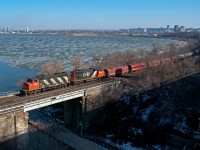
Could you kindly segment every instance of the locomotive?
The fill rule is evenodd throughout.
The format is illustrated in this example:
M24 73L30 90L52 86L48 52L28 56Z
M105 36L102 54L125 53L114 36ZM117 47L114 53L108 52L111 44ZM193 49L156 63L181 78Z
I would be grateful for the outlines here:
M43 92L49 90L67 87L67 86L71 86L79 84L84 83L90 80L94 80L106 78L111 77L120 77L127 73L135 72L147 68L155 67L161 64L166 64L172 61L181 60L185 59L184 58L192 56L196 54L195 52L191 52L189 53L183 54L176 56L175 56L168 58L163 58L159 60L154 60L149 62L135 63L122 66L119 66L111 68L106 68L101 70L92 68L77 70L72 71L70 75L66 72L59 73L52 75L42 75L36 76L32 78L27 78L23 85L22 89L20 90L20 94L23 95L29 95L38 93Z
M27 78L25 82L23 83L23 87L20 91L20 94L25 95L29 95L38 93L43 92L47 90L69 86L70 82L67 73L64 72L62 73L51 75L41 75L30 78Z

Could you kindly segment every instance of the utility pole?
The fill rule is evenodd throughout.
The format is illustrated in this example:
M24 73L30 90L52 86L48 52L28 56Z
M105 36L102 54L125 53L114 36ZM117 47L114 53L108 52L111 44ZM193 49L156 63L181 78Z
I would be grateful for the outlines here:
M82 124L81 120L79 124L80 128L80 132L81 138L83 136L82 131Z
M198 118L199 123L198 130L198 134L200 134L200 118Z

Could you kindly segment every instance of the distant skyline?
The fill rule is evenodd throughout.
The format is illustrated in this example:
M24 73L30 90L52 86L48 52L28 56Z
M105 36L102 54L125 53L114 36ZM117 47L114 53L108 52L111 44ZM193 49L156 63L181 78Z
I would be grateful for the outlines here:
M199 16L200 12L199 8L200 4L200 0L131 0L2 0L0 3L0 28L9 26L14 29L25 29L27 26L30 29L110 29L133 28L137 28L139 27L144 28L151 27L155 28L160 27L165 27L170 24L170 28L177 24L178 25L183 25L187 27L196 28L200 28L200 18Z

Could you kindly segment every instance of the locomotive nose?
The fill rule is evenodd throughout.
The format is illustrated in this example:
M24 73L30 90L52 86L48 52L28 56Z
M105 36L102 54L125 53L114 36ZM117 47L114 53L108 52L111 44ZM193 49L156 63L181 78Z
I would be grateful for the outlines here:
M29 90L29 83L25 82L23 88L25 90Z

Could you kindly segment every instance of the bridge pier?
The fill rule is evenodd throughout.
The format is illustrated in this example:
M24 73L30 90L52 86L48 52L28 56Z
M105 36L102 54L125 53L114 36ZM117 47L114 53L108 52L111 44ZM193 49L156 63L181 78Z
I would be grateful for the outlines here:
M81 98L77 98L72 100L66 101L64 103L64 121L66 126L74 127L78 127L79 122L80 124L81 118Z
M114 84L111 86L104 87L102 88L98 88L90 90L85 90L84 96L64 102L64 122L66 126L69 126L79 128L86 129L90 126L92 119L94 119L95 113L108 102L110 102L112 98L112 96L118 94L118 91L116 94L116 89L117 89L119 84Z
M0 148L5 149L25 149L27 148L28 138L27 132L28 130L28 113L23 111L24 110L19 110L21 111L18 111L7 113L3 115L0 115Z
M87 129L91 124L93 119L97 119L99 118L95 118L96 113L100 110L98 109L102 109L103 106L109 102L112 102L113 98L117 96L115 95L119 95L120 87L120 82L115 82L114 84L100 88L88 90L85 91L85 95L82 98L82 117L83 129Z

